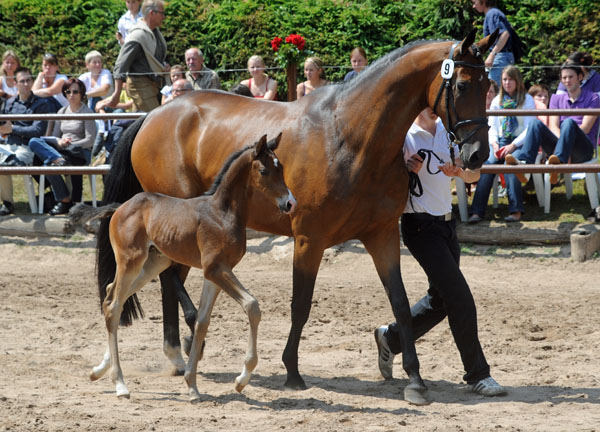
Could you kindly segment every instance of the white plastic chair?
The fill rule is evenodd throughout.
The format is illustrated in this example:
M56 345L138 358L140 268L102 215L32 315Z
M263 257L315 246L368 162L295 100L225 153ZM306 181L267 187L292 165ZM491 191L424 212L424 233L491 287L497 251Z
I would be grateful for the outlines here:
M45 179L45 175L41 174L39 177L38 202L36 211L31 205L31 197L29 197L30 205L33 213L43 214L44 212ZM97 202L96 193L97 189L96 184L96 174L90 174L88 176L90 184L92 200L93 207L97 207ZM72 188L70 176L64 176L68 187L70 191ZM25 176L29 178L29 182L31 183L31 176ZM83 201L83 194L82 196L82 203ZM29 189L28 194L29 196ZM35 197L34 202L35 204Z

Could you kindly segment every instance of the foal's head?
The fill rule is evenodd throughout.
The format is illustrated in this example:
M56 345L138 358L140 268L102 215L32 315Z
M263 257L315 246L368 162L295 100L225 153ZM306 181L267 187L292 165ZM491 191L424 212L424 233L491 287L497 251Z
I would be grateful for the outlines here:
M283 167L273 151L278 147L281 137L281 132L276 138L267 142L267 136L265 135L255 144L252 153L252 164L249 182L250 187L261 192L265 196L274 201L280 210L285 213L290 213L294 211L296 206L296 200L285 184L283 173Z

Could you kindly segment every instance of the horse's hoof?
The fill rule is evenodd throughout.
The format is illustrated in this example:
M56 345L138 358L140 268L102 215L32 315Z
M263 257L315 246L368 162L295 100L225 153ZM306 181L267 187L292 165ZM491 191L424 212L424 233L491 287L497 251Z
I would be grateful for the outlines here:
M93 371L92 371L89 376L89 377L92 382L98 380L100 377Z
M431 403L427 398L427 388L416 384L409 384L404 390L404 399L411 404L416 405L427 405Z
M195 404L201 402L201 398L199 392L195 389L190 389L189 393L190 395L190 402L191 404Z
M241 393L247 384L248 382L248 380L244 380L243 378L239 377L238 376L235 380L235 390L239 393Z
M288 390L304 390L308 389L304 381L300 375L292 377L288 376L288 377L284 385L285 389Z
M185 368L177 367L173 367L172 372L172 376L183 376L185 372Z

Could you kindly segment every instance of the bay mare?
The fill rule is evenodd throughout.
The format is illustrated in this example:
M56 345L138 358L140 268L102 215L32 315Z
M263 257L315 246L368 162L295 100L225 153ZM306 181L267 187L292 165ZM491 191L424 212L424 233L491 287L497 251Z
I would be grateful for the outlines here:
M398 223L408 197L408 175L402 151L405 134L420 111L429 105L440 116L445 125L461 142L460 159L466 168L478 169L489 156L487 127L482 127L485 117L485 95L489 87L482 56L496 39L497 32L473 45L475 36L474 31L462 41L420 41L396 50L379 59L348 83L323 87L294 102L288 103L252 99L217 91L192 92L158 108L129 127L118 146L111 171L106 180L104 202L123 202L141 189L184 198L196 196L207 190L227 156L258 136L284 133L277 153L285 168L285 182L297 198L298 210L291 216L283 215L260 194L253 194L247 226L257 230L294 237L293 280L290 333L282 358L287 371L286 387L296 389L307 388L298 370L298 349L303 328L309 316L316 277L324 249L351 239L360 239L371 256L389 299L395 319L402 326L403 366L410 380L404 392L405 399L416 404L426 403L426 388L420 375L411 323L410 307L400 273L400 239ZM193 325L195 312L181 282L185 280L189 267L175 266L162 273L165 353L178 353L170 359L179 369L183 363L180 350L177 302L181 300L188 325ZM114 277L115 263L108 237L108 221L103 221L98 236L98 277L100 297ZM142 311L133 296L125 306L122 323L127 324ZM441 77L442 61L451 58L455 67L447 81ZM476 118L476 123L463 122Z

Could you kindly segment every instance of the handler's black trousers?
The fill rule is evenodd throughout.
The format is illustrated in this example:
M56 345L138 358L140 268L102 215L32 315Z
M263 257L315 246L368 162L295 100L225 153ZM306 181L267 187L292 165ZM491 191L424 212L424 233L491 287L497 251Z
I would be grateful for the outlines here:
M490 376L490 369L487 363L478 338L477 315L474 300L468 285L459 267L460 255L460 247L457 240L455 220L445 221L426 214L413 214L407 213L402 216L401 227L403 242L424 270L429 279L429 288L427 294L411 308L413 330L415 339L419 338L448 316L449 325L462 360L466 373L463 378L469 384L473 384L482 379ZM399 324L393 323L386 334L390 348L396 355L402 351Z

